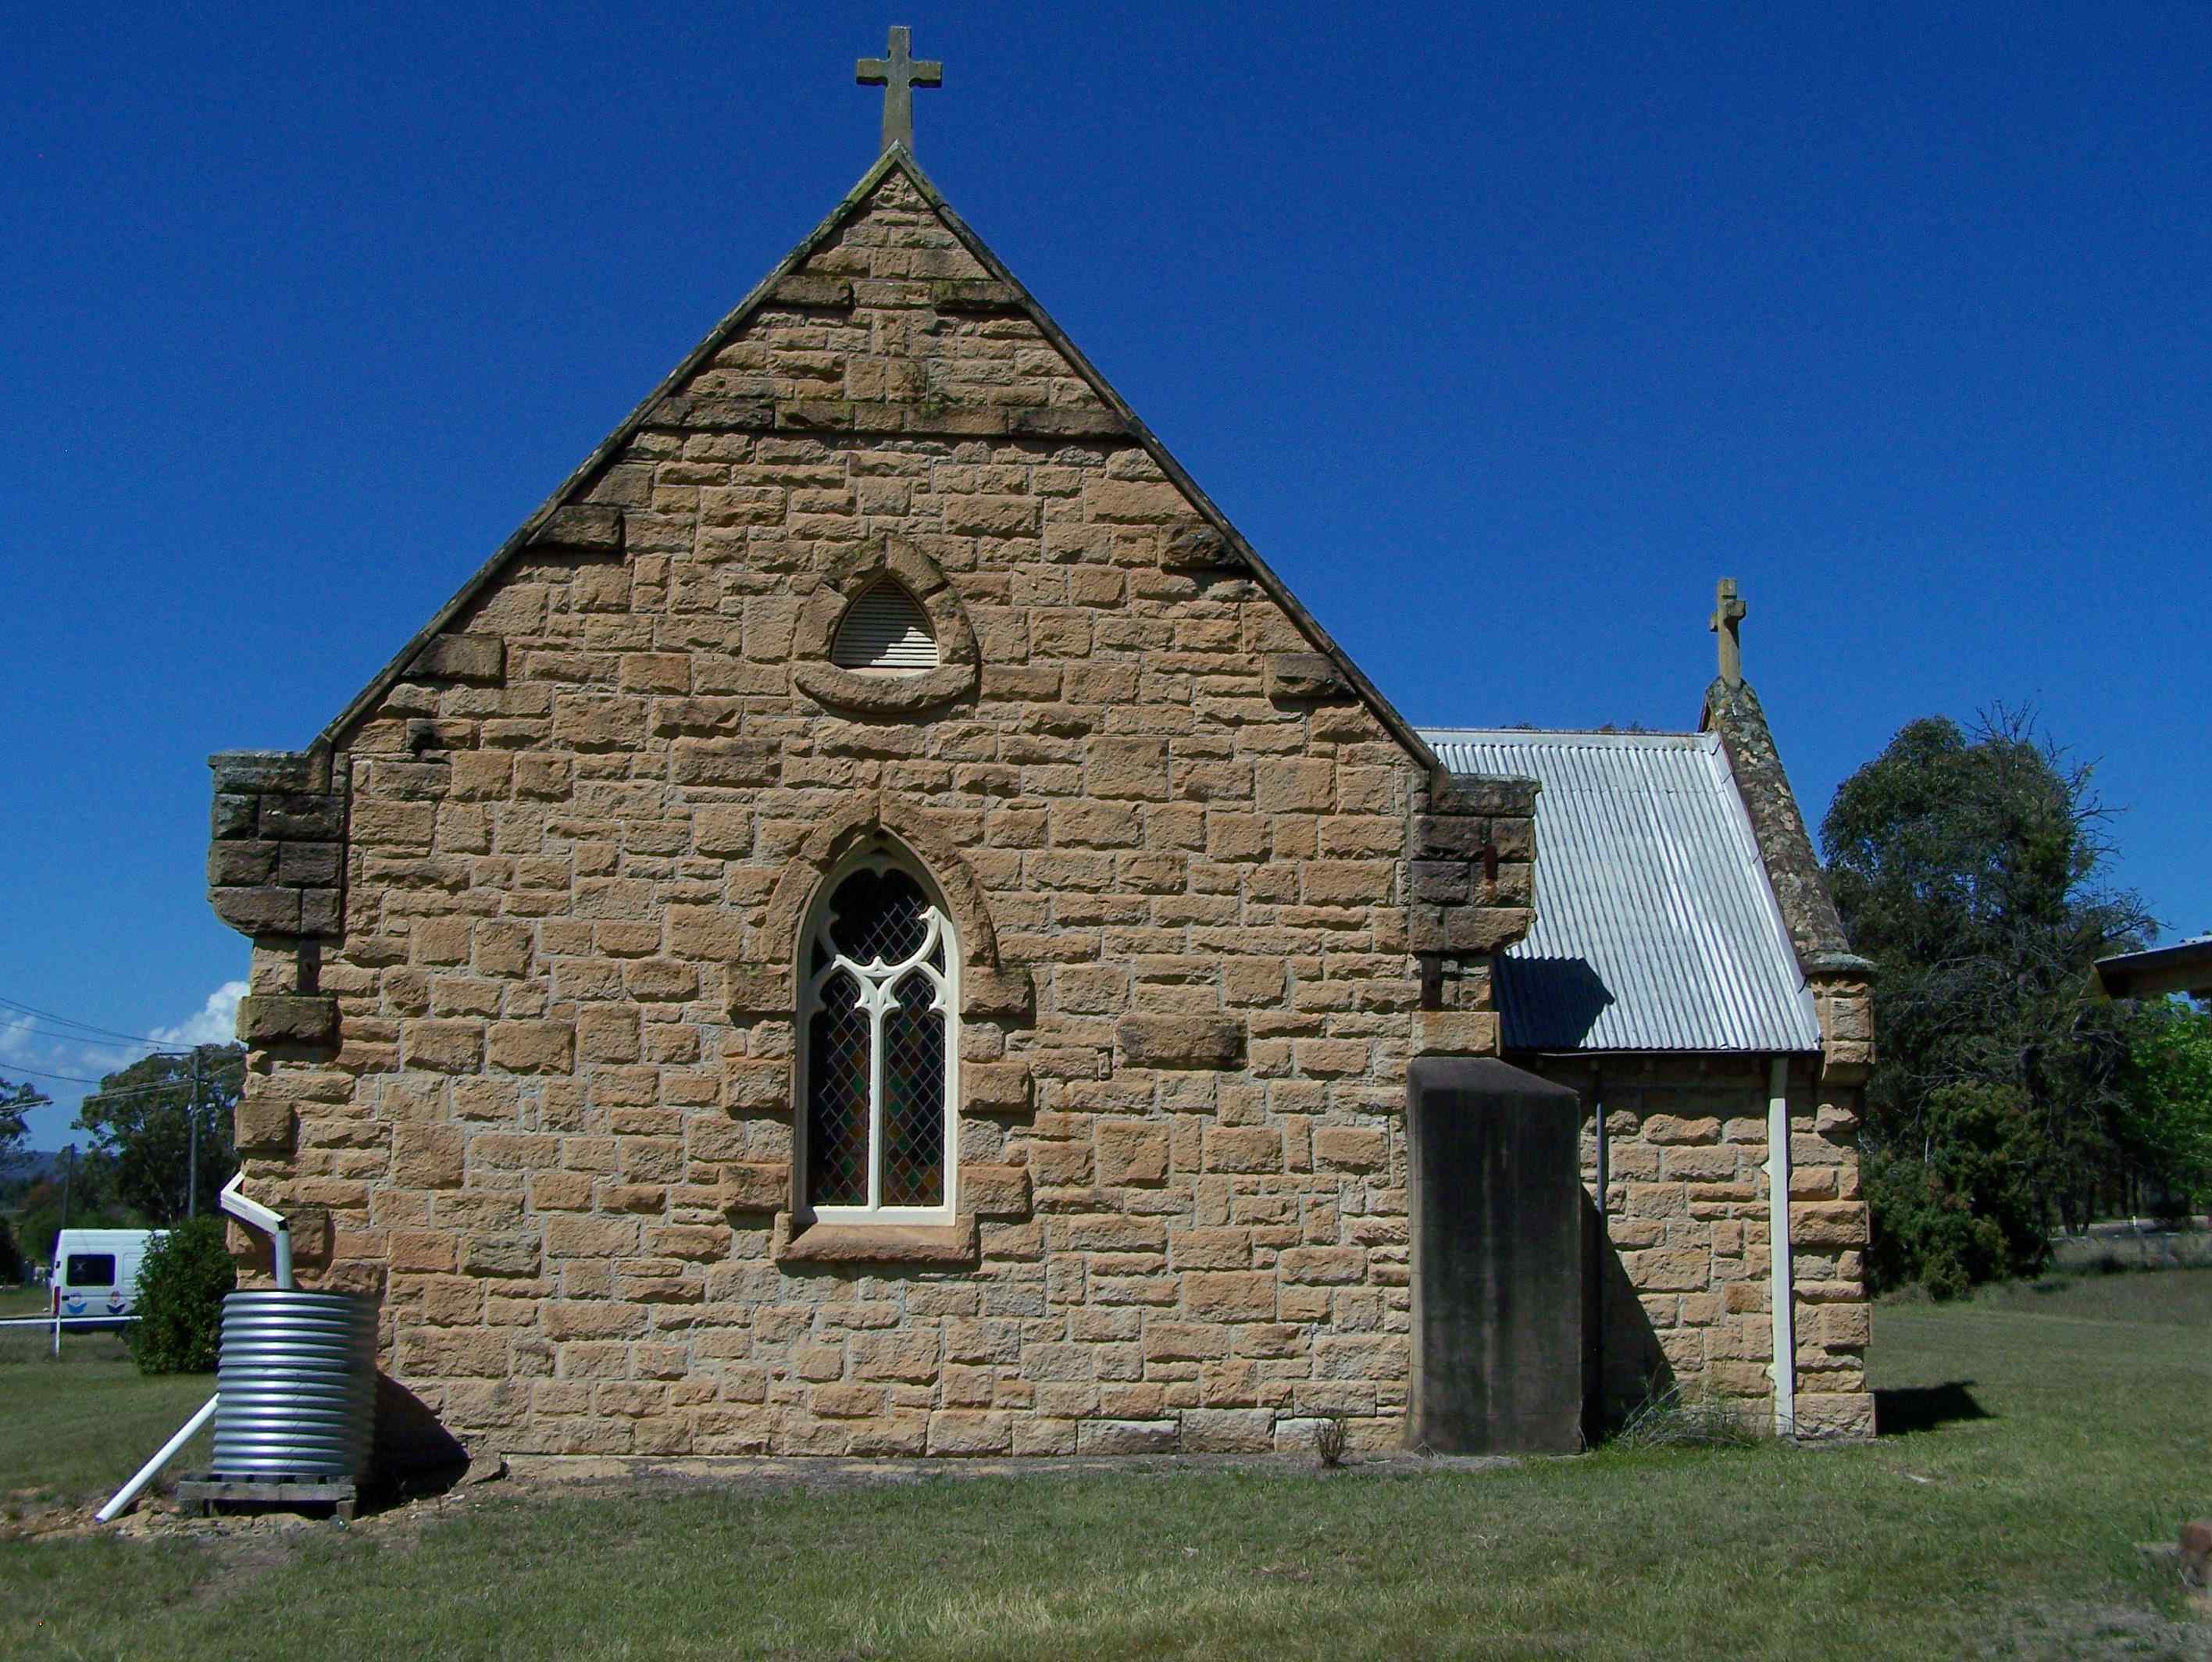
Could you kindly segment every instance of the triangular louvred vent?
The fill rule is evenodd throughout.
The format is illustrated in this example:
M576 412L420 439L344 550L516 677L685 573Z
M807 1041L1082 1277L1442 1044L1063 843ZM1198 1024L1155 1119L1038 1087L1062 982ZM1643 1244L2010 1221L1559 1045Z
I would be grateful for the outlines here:
M852 603L839 624L830 649L833 664L848 670L887 673L926 671L939 667L939 650L926 615L911 594L900 583L887 579L872 584Z

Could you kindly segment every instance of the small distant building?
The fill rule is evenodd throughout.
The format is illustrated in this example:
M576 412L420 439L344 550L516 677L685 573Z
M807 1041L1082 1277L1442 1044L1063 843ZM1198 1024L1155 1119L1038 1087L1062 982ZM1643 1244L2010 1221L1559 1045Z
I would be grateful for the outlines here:
M2180 993L2199 1000L2212 1000L2212 935L2205 935L2166 946L2098 960L2095 968L2107 995L2116 998L2156 998Z
M1674 1382L1813 1435L1872 1429L1856 1125L1869 1053L1864 962L1850 954L1737 648L1733 585L1715 616L1723 657L1696 733L1623 736L1412 727L921 173L896 112L879 161L303 751L217 755L210 884L216 912L253 942L239 1144L251 1193L293 1214L303 1280L379 1297L385 1368L464 1441L516 1453L1018 1453L1304 1448L1323 1417L1376 1447L1405 1436L1422 1270L1408 1244L1407 1067L1422 1056L1498 1057L1581 1094L1584 1183L1554 1202L1589 1214L1590 1417ZM919 73L898 39L883 75Z

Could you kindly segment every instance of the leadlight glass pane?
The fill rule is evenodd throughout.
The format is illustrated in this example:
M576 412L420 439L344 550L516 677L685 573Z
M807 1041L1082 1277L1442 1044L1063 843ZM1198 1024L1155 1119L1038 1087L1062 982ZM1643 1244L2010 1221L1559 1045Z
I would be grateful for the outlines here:
M810 1203L815 1205L865 1205L867 1202L870 1039L868 1017L859 1004L857 983L841 970L822 989L819 1006L810 1020L807 1169Z
M945 1026L944 1015L931 1010L935 991L927 975L913 971L897 987L895 1004L884 1016L883 1204L935 1207L944 1200Z
M896 964L915 955L926 937L927 899L915 878L900 870L862 870L855 872L840 886L832 900L830 934L837 949L855 962L865 965L879 958L887 964Z

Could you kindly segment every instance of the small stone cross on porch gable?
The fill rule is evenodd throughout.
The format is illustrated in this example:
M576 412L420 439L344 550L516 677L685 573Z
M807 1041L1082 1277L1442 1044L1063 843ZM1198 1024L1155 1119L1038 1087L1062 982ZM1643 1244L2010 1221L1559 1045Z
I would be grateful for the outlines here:
M1716 609L1709 622L1709 628L1718 634L1719 676L1731 688L1742 683L1740 628L1748 609L1739 595L1735 579L1723 578L1717 584Z
M885 150L898 143L911 152L915 145L911 89L915 87L935 87L942 85L942 63L932 60L914 60L910 55L911 30L908 27L895 26L890 29L886 58L864 58L856 61L856 84L885 87L882 127L882 145Z

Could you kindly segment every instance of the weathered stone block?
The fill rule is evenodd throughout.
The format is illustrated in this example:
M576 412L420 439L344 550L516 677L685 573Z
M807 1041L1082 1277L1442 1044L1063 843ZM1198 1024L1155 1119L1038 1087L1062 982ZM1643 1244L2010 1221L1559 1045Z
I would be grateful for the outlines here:
M1091 795L1100 798L1165 800L1169 794L1169 772L1166 741L1150 737L1101 737L1091 740L1087 751L1086 780Z
M559 546L596 552L619 553L624 545L624 518L622 509L609 506L569 505L556 508L532 540L535 544Z
M792 273L778 279L770 290L770 299L780 306L848 309L854 303L853 284L848 280L833 276Z
M410 674L418 678L453 680L477 683L497 683L505 675L505 643L500 637L460 634L437 634L418 652L410 665Z
M1313 1131L1313 1149L1316 1164L1325 1168L1351 1171L1370 1171L1383 1166L1388 1161L1389 1137L1381 1129L1334 1126L1322 1126Z
M1196 1453L1241 1453L1269 1452L1273 1447L1274 1411L1270 1409L1194 1409L1185 1410L1181 1417L1181 1451Z
M736 964L725 972L729 1006L733 1014L746 1016L767 1014L792 1008L794 997L790 972L782 968Z
M723 1211L774 1212L791 1204L792 1186L790 1167L780 1162L730 1162L720 1168L716 1193L717 1207Z
M1153 1185L1166 1180L1170 1159L1170 1139L1165 1127L1146 1125L1103 1124L1097 1130L1097 1181L1105 1186Z
M1800 1392L1795 1400L1796 1429L1799 1436L1854 1440L1869 1438L1875 1435L1875 1400L1871 1393L1859 1392L1832 1394Z
M1439 815L1508 816L1526 817L1533 815L1540 786L1534 779L1480 778L1452 774L1432 796L1431 809Z
M953 277L930 281L927 290L931 306L941 312L994 312L1018 310L1019 297L1011 285L989 278Z
M1353 688L1335 661L1322 652L1275 653L1265 661L1264 688L1267 698L1279 703L1316 702L1349 697Z
M1177 1451L1180 1431L1179 1422L1172 1418L1148 1420L1085 1420L1078 1426L1077 1453L1083 1455L1170 1454Z
M1413 1017L1413 1049L1418 1054L1490 1056L1498 1053L1500 1038L1499 1016L1492 1011L1444 1010L1416 1011Z
M1535 920L1532 908L1470 907L1447 909L1444 917L1444 951L1480 956L1492 955L1525 937Z
M474 1073L481 1065L484 1037L483 1023L473 1020L410 1020L402 1024L403 1053L406 1066L446 1073Z
M1024 1115L1031 1110L1033 1090L1030 1071L1025 1063L1008 1062L965 1064L960 1071L964 1109L971 1113Z
M234 930L248 935L296 936L301 933L301 891L295 888L258 886L249 888L216 888L210 892L210 903L219 919Z
M1210 527L1191 527L1179 530L1168 538L1160 560L1164 568L1172 571L1241 570L1244 567L1243 557L1219 532Z
M219 791L213 798L210 822L210 835L213 840L253 837L258 832L259 798L258 795Z
M863 1226L818 1223L794 1231L789 1214L777 1213L770 1254L778 1261L794 1264L811 1263L973 1266L980 1241L974 1216L962 1216L951 1226Z
M344 827L344 799L336 793L284 793L265 794L260 807L260 828L263 838L276 840L335 841L343 836Z
M677 784L730 786L767 784L774 780L781 767L780 746L775 740L733 738L677 740L672 751L672 777Z
M946 1455L991 1455L1012 1453L1012 1418L1006 1413L963 1410L940 1410L929 1415L927 1447L930 1453Z
M275 885L278 856L283 845L269 841L240 839L211 842L206 868L207 882L211 888L234 889Z
M1790 1230L1794 1245L1806 1248L1844 1248L1864 1246L1868 1238L1867 1208L1860 1202L1794 1203L1790 1208Z
M983 1217L1027 1217L1032 1204L1030 1174L1024 1166L963 1163L958 1171L959 1210Z
M276 879L280 884L309 889L335 889L342 877L343 850L337 842L290 841L279 844Z
M403 1187L416 1189L457 1189L465 1178L466 1134L455 1126L402 1124L392 1130L392 1181Z
M234 1114L234 1144L240 1154L289 1155L292 1148L295 1117L291 1104L250 1089L236 1106Z
M240 1001L237 1015L237 1035L246 1046L258 1047L276 1044L323 1044L336 1038L338 1012L336 997L319 995L249 995Z
M1245 1037L1242 1022L1227 1016L1132 1014L1121 1019L1115 1034L1127 1064L1135 1067L1222 1071L1238 1067L1243 1058Z
M216 792L258 795L275 791L307 791L318 788L319 782L314 761L307 753L264 750L236 750L216 753L209 759Z

